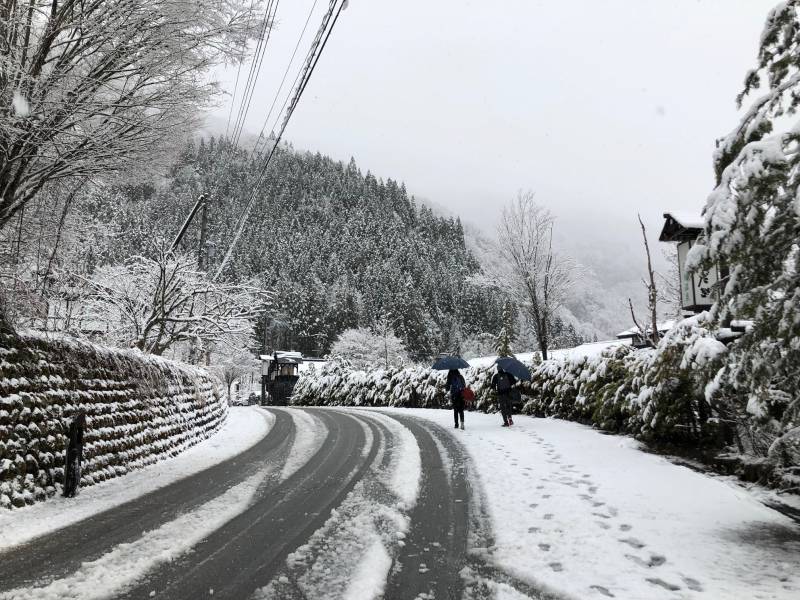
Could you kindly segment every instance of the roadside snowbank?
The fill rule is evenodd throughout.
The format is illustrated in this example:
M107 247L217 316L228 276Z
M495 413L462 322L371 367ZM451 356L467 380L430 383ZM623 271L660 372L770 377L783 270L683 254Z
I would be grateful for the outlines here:
M0 511L0 549L6 549L72 524L156 490L222 462L253 446L267 434L274 423L274 415L258 407L231 407L226 422L216 434L174 457L130 473L124 477L110 480L83 490L77 498L54 497L47 502L11 511Z
M488 560L517 579L586 599L612 597L634 599L709 598L796 599L800 594L800 528L787 517L761 504L752 494L737 485L678 466L661 457L640 451L638 443L629 437L604 435L587 427L565 421L517 416L513 428L501 428L499 416L468 412L465 431L452 430L449 410L387 409L437 422L461 440L476 464L495 529L495 547L488 549Z

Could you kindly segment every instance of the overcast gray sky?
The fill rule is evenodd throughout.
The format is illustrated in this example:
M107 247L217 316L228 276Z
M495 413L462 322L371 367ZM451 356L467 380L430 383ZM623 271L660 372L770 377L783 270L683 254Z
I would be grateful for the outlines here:
M734 128L737 116L734 103L746 70L754 65L758 39L772 0L475 0L351 0L341 17L285 137L299 147L319 151L346 161L353 155L363 170L404 181L410 192L444 206L478 224L491 229L500 207L521 188L536 190L540 202L550 207L569 231L601 231L603 236L637 236L635 213L640 210L653 231L661 226L660 213L669 208L700 210L712 185L711 156L716 138ZM251 131L259 130L313 0L282 0L247 126ZM222 72L223 83L232 91L235 68ZM324 0L320 0L309 29L316 29ZM221 106L216 115L228 118L228 106Z

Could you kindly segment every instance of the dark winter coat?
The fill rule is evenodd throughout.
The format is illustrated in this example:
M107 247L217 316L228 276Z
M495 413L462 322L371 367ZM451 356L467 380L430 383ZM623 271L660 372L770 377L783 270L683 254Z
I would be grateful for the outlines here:
M461 399L463 390L466 386L464 377L456 370L452 370L448 372L446 384L447 389L450 394L452 399ZM456 382L460 382L457 385Z
M502 371L504 372L499 372L494 375L491 381L491 388L496 391L500 395L509 395L511 392L511 390L517 381L515 377L509 373ZM503 391L499 389L499 385L502 377L507 377L509 381L509 386L507 390Z

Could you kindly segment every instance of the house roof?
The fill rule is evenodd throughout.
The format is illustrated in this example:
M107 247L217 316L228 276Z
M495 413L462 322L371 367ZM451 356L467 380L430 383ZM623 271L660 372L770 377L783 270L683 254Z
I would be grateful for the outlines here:
M665 222L659 237L659 241L666 242L681 241L685 239L694 239L702 230L704 226L704 220L701 214L684 211L671 211L663 214Z
M620 332L615 336L619 339L632 338L641 334L640 329L635 326L627 330ZM658 332L661 334L666 332L674 326L675 321L673 320L666 321L657 323ZM651 329L648 325L646 328L646 333L650 333Z
M276 359L279 364L299 364L303 362L302 353L293 351L277 351L272 355L260 355L260 360L270 362Z

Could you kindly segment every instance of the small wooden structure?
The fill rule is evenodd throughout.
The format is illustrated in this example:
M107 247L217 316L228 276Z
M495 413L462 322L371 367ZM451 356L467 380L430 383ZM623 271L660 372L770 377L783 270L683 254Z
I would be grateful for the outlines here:
M275 351L272 355L261 355L262 367L261 377L262 381L261 390L261 404L283 406L287 405L299 376L299 367L304 362L300 352Z
M686 260L687 256L703 229L703 217L698 215L672 211L663 214L665 222L659 237L659 241L677 243L678 261L680 277L681 301L682 309L687 312L698 313L710 308L715 298L717 285L721 275L718 268L703 273L689 273L686 267Z
M644 348L650 346L652 337L651 332L652 327L648 324L644 336L637 326L617 334L616 338L624 341L629 340L629 343L635 348ZM657 323L659 337L663 337L674 325L674 321L669 321Z

